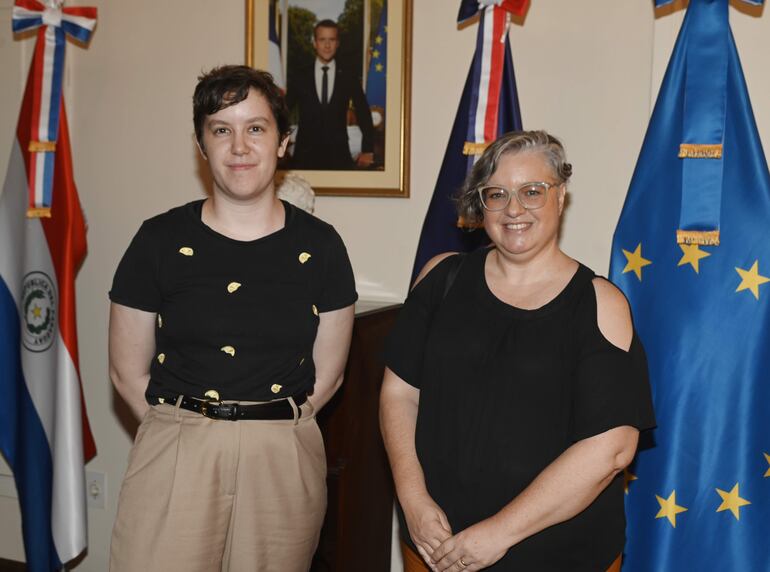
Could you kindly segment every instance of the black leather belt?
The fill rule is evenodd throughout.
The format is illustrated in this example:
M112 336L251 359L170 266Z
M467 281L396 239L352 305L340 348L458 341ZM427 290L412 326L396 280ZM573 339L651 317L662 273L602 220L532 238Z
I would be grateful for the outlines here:
M294 411L288 399L283 399L257 404L244 405L237 402L229 403L218 402L185 396L181 396L181 403L178 404L180 408L191 411L212 419L233 421L242 420L282 420L294 418ZM163 403L176 406L179 396L170 397L160 396L147 396L148 402L152 405ZM298 408L308 399L306 394L291 396ZM297 410L297 416L301 417L301 410Z

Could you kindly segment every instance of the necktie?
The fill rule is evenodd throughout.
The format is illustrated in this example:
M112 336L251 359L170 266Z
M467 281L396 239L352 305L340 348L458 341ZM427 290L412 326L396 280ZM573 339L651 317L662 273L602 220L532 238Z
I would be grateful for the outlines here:
M323 73L322 84L322 90L321 101L322 105L326 105L328 102L328 72L329 66L322 66Z

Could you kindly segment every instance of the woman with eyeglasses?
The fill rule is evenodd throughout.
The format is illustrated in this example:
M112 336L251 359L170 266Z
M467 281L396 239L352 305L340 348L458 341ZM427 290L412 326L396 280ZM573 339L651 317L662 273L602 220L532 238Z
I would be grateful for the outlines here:
M401 508L406 570L469 571L481 570L594 571L619 570L625 538L623 471L635 455L639 431L655 426L643 347L635 335L628 303L616 287L564 253L559 247L558 234L571 169L560 140L542 131L507 133L488 147L473 168L457 198L458 212L467 222L483 224L492 246L466 255L441 254L427 263L408 298L386 346L386 369L381 398L381 423Z

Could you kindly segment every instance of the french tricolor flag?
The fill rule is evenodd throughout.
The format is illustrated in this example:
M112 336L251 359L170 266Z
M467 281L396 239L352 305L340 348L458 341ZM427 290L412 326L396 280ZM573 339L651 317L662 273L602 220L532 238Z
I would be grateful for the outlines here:
M37 139L41 100L37 72L47 66L38 59L44 56L44 50L36 50L26 87L6 178L0 193L0 448L14 474L22 515L24 539L28 570L33 572L57 570L84 550L87 540L84 462L96 455L95 446L86 415L79 373L75 299L75 276L86 252L85 224L74 182L69 138L63 97L57 102L58 130L54 153L48 155L52 161L52 198L49 218L29 218L31 166L35 164L35 151L30 150L30 141Z

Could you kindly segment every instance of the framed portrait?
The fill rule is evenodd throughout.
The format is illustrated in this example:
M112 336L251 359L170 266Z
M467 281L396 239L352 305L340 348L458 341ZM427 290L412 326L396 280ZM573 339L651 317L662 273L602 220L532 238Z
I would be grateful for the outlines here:
M317 195L392 197L409 197L409 170L412 0L246 0L246 64L270 71L285 91L292 128L289 151L278 168L284 173L296 173L308 181Z

